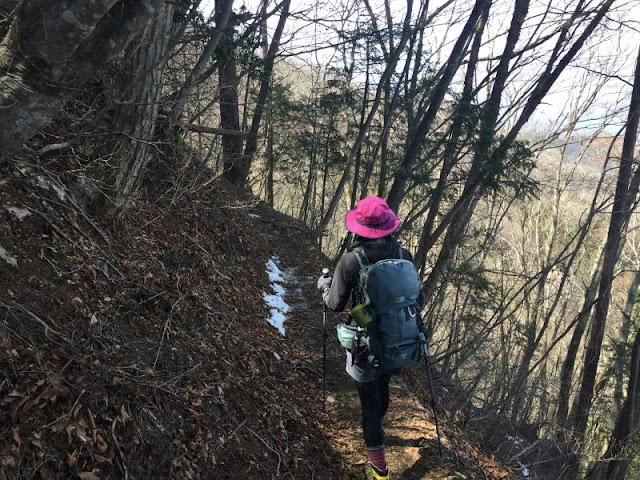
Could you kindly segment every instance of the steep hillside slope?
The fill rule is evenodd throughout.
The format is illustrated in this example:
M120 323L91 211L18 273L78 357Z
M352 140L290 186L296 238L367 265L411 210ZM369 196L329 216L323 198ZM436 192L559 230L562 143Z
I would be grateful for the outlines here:
M314 287L316 275L327 261L313 244L305 227L257 202L237 199L231 189L218 181L190 195L141 203L137 212L118 225L96 222L81 214L57 177L31 167L5 167L0 170L0 404L0 478L82 479L157 478L345 479L358 477L365 457L358 422L359 407L352 384L342 369L343 355L330 331L327 380L329 392L327 411L322 410L322 350L321 307ZM479 478L522 478L518 474L501 467L449 431L445 440L445 457L440 460L425 395L409 393L419 373L395 381L388 433L389 456L395 478L416 479ZM268 323L285 317L285 336Z

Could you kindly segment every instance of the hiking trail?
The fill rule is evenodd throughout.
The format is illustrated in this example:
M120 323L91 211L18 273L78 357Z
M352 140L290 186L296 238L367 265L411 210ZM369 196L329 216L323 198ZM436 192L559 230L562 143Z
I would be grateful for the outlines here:
M390 405L384 423L386 452L392 479L413 480L496 479L523 478L487 460L486 465L478 465L476 456L478 452L466 445L461 452L441 428L444 457L439 456L437 436L430 404L430 397L423 395L421 400L412 390L418 389L427 393L427 379L425 365L421 363L410 369L411 373L393 377L390 384ZM323 305L315 283L324 267L334 267L314 248L292 241L291 231L283 226L289 217L261 208L260 213L263 220L271 219L276 226L270 236L281 249L278 255L279 268L285 272L286 301L291 308L284 325L290 342L300 334L307 339L315 371L318 375L316 399L322 405L322 385L321 381L323 338L322 325ZM345 353L336 336L335 325L345 319L346 313L329 311L326 382L327 394L326 411L322 413L321 423L334 448L344 460L347 470L345 479L360 479L367 463L366 450L360 424L360 405L354 382L345 371ZM437 395L441 387L434 386Z
M315 283L323 267L332 267L302 223L255 200L240 200L225 183L185 198L142 202L118 229L81 216L69 218L57 190L32 180L20 170L9 170L0 190L0 239L14 262L0 271L0 304L0 366L6 379L0 385L0 470L0 478L43 478L155 479L350 480L361 478L367 457L360 425L360 406L353 382L344 370L344 353L334 332L340 314L330 312L327 342L327 409L322 410L322 302ZM384 425L391 479L521 479L525 477L494 462L489 453L471 445L466 432L457 431L447 415L446 394L434 371L443 436L444 458L440 459L423 366L417 366L391 381L391 405Z

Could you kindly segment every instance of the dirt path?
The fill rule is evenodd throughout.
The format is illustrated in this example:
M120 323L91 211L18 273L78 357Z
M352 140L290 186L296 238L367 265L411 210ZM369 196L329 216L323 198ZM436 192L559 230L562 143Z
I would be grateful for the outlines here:
M447 438L443 438L445 453L444 460L439 457L436 432L431 411L409 389L402 376L391 379L391 401L384 428L386 437L387 457L393 479L418 480L441 480L475 478L459 472ZM344 370L345 355L335 336L335 326L342 315L330 311L327 345L327 369L326 374L327 400L324 421L326 432L336 450L345 461L348 479L361 478L367 459L366 450L360 426L360 406L354 383ZM317 275L314 271L316 267L308 258L302 260L292 249L282 255L281 266L287 279L287 301L292 308L285 325L288 331L295 332L302 328L308 340L312 361L316 371L322 372L322 305L315 287ZM424 374L424 381L426 386L425 366L417 366L420 374ZM319 378L317 397L321 401L321 382ZM294 261L298 266L293 268Z
M437 438L431 408L412 391L409 382L415 387L415 378L419 379L421 390L426 387L427 380L424 366L419 364L410 379L406 375L394 377L391 382L391 401L384 428L388 462L393 480L514 479L521 478L487 460L490 465L483 465L468 448L462 453L458 440L451 442L443 431L444 458L439 457ZM281 245L278 255L279 265L285 276L286 300L291 309L285 323L287 341L307 342L309 355L307 360L317 374L317 393L311 392L321 405L322 391L323 340L322 331L322 303L315 287L317 278L327 261L316 248L299 244L299 231L293 234L289 217L261 208L262 221L273 223L274 227L269 235L275 243ZM345 473L344 480L361 479L368 459L360 425L360 405L354 382L345 371L345 354L336 337L335 327L343 314L329 312L329 328L327 342L327 358L326 381L327 395L326 410L322 415L326 434L344 464Z
M429 413L419 401L408 389L401 377L393 378L390 385L391 399L384 426L387 458L393 477L397 479L408 479L440 480L460 478L439 456L435 428L429 419ZM327 370L328 382L327 422L329 434L337 449L341 450L348 463L354 467L354 473L362 470L366 464L366 448L361 434L359 401L353 382L344 370L344 352L335 340L331 337Z
M335 336L336 314L332 314L328 343L328 410L322 411L322 303L314 284L321 270L328 262L300 223L263 205L242 204L232 196L221 198L197 197L187 209L168 208L156 217L159 205L143 208L127 227L139 234L113 239L113 253L100 229L90 237L93 225L73 226L56 210L50 209L51 218L34 215L23 221L7 215L0 216L2 243L22 263L9 277L0 276L4 319L0 326L12 332L11 345L4 345L0 360L7 380L0 388L0 432L0 464L11 469L9 477L68 478L85 475L107 479L129 478L340 480L361 478L367 456L361 433L359 403L352 380L344 373L344 353ZM519 477L492 474L500 468L477 450L475 454L449 424L443 429L449 438L444 460L438 458L430 411L417 374L394 380L386 430L392 479L503 479ZM0 204L42 208L39 194L19 175L0 191ZM277 261L277 281L269 274ZM286 335L280 335L284 315Z

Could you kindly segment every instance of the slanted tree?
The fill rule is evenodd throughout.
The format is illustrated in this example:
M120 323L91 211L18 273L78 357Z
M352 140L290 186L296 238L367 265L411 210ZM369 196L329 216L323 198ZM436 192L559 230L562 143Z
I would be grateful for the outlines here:
M569 466L568 480L576 480L580 466L580 453L590 415L595 386L596 376L605 335L607 319L611 298L611 293L615 266L618 260L626 226L635 203L640 183L640 168L634 169L635 147L640 121L640 50L638 51L633 87L617 179L615 194L604 252L602 270L589 336L585 351L584 364L580 391L577 399L576 414L573 425L574 449L571 462ZM626 424L624 428L617 428L611 443L612 454L616 453L626 444L636 438L630 436L633 431L630 427L638 424L639 419L631 407L635 404L636 388L634 383L630 383L628 394L630 403L628 412L621 412L624 418L618 419ZM612 466L612 471L619 467L623 473L626 468L622 465ZM613 479L624 478L619 476L609 476ZM631 378L629 382L636 382L638 378Z
M272 38L271 42L264 58L264 63L260 87L253 114L251 125L246 140L242 163L239 181L246 182L254 156L257 150L258 134L260 128L271 83L274 64L279 47L284 27L288 18L291 0L283 0L281 7L281 11L278 23Z
M323 217L313 231L314 236L319 238L324 232L334 215L351 173L351 167L357 155L382 102L384 90L384 86L390 77L395 74L395 69L401 57L410 38L415 32L411 24L413 4L413 0L407 0L407 11L403 23L401 35L393 51L389 53L388 59L385 63L385 68L375 88L375 94L364 120L359 127L358 132L347 157L345 168L331 199Z

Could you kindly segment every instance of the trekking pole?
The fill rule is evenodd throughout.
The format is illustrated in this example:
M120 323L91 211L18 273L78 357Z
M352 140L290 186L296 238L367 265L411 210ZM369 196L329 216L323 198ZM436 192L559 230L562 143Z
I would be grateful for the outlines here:
M328 334L328 307L323 299L323 365L323 391L322 395L323 407L323 412L326 411L326 346ZM327 268L322 269L323 277L329 277L329 269Z
M437 406L436 399L434 393L432 381L431 371L429 357L429 353L426 341L424 341L424 354L425 362L427 373L427 379L430 392L431 400L431 405L434 417L434 421L436 430L440 457L443 458L443 448L441 440L441 437L436 408Z

